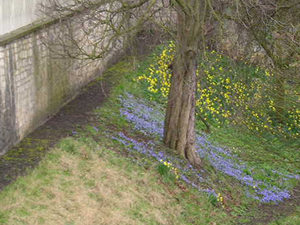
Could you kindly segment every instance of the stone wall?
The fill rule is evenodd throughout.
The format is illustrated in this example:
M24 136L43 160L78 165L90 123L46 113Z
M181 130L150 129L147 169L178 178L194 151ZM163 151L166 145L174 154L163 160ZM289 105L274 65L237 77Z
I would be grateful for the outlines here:
M37 13L38 15L38 4L43 0L0 0L0 35L3 34L7 33L28 24L34 21L38 18Z
M0 155L3 154L12 146L58 111L61 107L75 96L81 88L103 72L111 60L118 57L120 53L112 52L102 59L91 62L88 64L83 64L77 60L68 58L55 58L49 50L43 43L44 38L47 33L55 31L56 24L49 25L48 23L47 27L41 26L30 26L26 27L0 38Z
M224 20L222 28L218 27L218 34L216 34L216 42L214 47L219 51L221 51L231 58L235 60L245 60L254 64L261 65L265 66L271 63L264 50L244 28L233 21L229 20Z

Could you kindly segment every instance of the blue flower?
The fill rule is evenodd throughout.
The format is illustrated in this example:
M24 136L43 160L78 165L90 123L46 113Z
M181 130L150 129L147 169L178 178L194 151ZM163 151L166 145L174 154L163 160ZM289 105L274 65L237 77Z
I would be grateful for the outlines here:
M244 162L240 160L237 156L233 154L227 149L211 143L206 135L196 135L196 152L203 158L207 158L211 165L217 170L240 181L244 185L250 189L256 186L254 193L247 192L247 195L262 202L277 202L290 198L289 190L283 190L264 181L254 179L251 175L247 175L243 172L247 169L251 171L251 168ZM133 125L136 130L146 135L158 137L161 140L163 136L163 127L164 115L158 105L151 105L143 100L135 98L133 95L127 93L124 97L119 98L122 106L119 113L127 119ZM158 161L164 161L168 160L181 171L180 179L196 188L200 191L204 191L210 193L215 193L214 190L206 189L201 189L199 185L192 181L186 176L183 174L192 173L195 178L196 177L199 183L204 183L204 178L200 175L205 171L197 171L192 165L188 164L181 166L183 164L181 160L173 156L167 154L161 151L157 151L153 142L139 142L132 138L127 137L124 133L119 133L118 136L113 138L126 146L129 151L134 151L155 159ZM286 179L300 179L300 175L288 174L289 175L283 174L277 171L272 171L281 175Z

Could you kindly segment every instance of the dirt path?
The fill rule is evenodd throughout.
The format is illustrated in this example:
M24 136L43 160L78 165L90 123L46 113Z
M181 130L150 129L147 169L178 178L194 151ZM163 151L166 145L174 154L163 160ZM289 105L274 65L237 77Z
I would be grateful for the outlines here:
M0 191L6 186L15 180L19 175L25 175L29 168L33 168L37 165L49 149L52 147L62 138L73 135L74 130L87 125L93 119L92 112L95 108L99 107L104 102L112 84L108 76L102 80L97 82L96 81L92 82L85 87L78 96L66 105L52 118L25 138L16 146L10 150L4 155L0 157Z

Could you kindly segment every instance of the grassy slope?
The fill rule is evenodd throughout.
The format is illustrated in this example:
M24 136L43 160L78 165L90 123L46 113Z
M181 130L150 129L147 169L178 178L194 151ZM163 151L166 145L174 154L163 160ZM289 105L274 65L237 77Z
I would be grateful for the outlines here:
M99 145L87 137L79 137L75 138L67 138L61 141L59 145L49 153L39 166L26 177L19 178L17 182L5 189L0 196L0 224L189 224L197 221L197 224L208 224L213 221L218 223L226 216L207 202L206 198L192 191L185 192L174 186L167 186L161 183L156 171L140 167L103 146L104 142Z
M132 79L136 74L140 74L148 64L147 60L133 72L133 65L126 60L114 66L106 72L105 76L117 83L105 105L94 112L98 120L93 125L97 127L98 132L91 125L82 130L79 130L76 136L62 140L46 157L39 166L28 175L19 179L0 193L0 224L156 224L244 224L250 219L264 214L260 210L255 210L256 204L248 204L239 187L236 182L218 173L214 174L211 179L220 184L223 193L233 196L241 202L235 202L224 210L222 208L213 206L206 194L200 193L181 182L174 182L159 175L156 162L150 162L142 166L137 165L138 159L127 158L123 146L111 140L106 134L125 130L133 136L137 135L131 128L127 121L120 116L119 111L120 106L117 100L118 96L128 91L139 97L144 97L145 93ZM242 135L238 132L221 129L212 133L211 138L236 150L239 155L246 159L253 155L260 159L253 149L258 143L252 135ZM286 218L279 219L277 224L296 224L300 217L295 213ZM259 145L259 152L263 153L265 157L273 157L271 153L266 150L266 146ZM272 166L272 159L266 165ZM288 165L281 161L280 165ZM245 146L246 141L250 145Z
M109 129L114 130L125 129L129 126L118 114L119 107L116 98L125 90L129 89L139 95L134 83L126 82L126 75L132 68L131 63L121 62L106 72L106 76L119 81L119 85L114 90L109 100L101 109L96 110L96 114L99 118L97 124L99 131L95 131L90 125L79 131L77 135L61 140L59 144L47 154L38 167L32 170L27 176L18 178L16 182L6 187L0 194L0 224L84 224L221 224L231 224L230 219L222 209L213 206L206 195L189 188L184 184L176 185L167 179L162 179L157 170L157 165L150 162L147 167L139 166L129 158L124 157L119 154L123 147L107 138L104 133Z

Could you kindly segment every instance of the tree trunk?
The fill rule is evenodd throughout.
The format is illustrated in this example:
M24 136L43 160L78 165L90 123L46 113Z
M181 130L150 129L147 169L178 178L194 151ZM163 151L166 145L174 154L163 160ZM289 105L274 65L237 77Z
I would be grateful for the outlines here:
M175 66L172 78L171 86L168 103L165 120L164 139L164 143L169 147L177 150L179 154L188 160L192 165L200 165L200 160L195 151L195 102L196 80L196 61L193 53L187 53L184 59L178 59L177 65ZM184 61L188 61L188 65L185 65Z
M200 166L201 161L198 155L195 151L195 108L196 100L195 102L196 84L196 74L199 44L199 34L200 28L197 20L194 19L199 15L189 15L185 13L178 13L177 48L176 56L173 67L173 73L171 81L171 86L168 98L168 103L166 113L164 129L164 143L169 147L176 150L181 156L185 158L193 165Z

